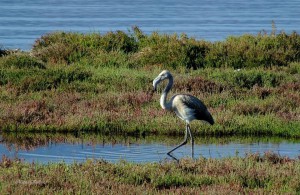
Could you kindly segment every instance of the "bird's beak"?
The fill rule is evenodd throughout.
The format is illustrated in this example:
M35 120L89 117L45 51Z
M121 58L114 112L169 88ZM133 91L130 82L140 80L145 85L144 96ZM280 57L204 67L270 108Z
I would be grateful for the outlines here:
M160 83L161 79L162 78L158 77L154 79L153 82L153 90L156 91L157 89L157 85Z

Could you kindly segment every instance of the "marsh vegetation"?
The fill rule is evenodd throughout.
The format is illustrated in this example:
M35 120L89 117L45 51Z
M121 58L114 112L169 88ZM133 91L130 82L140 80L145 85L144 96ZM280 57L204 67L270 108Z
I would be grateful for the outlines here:
M130 134L164 134L173 135L182 133L183 124L171 114L161 110L158 103L159 93L152 94L152 79L163 69L170 69L175 77L175 84L171 93L189 93L201 99L208 107L215 119L217 125L211 126L196 122L194 126L195 135L270 135L294 137L300 137L300 99L299 88L300 66L299 62L300 54L299 44L300 37L297 33L287 34L283 33L276 35L272 34L246 35L238 37L230 37L224 41L214 43L190 38L185 35L163 35L156 33L145 35L137 28L133 28L132 33L128 34L120 31L112 32L102 35L93 33L87 34L59 32L45 35L36 41L31 52L3 52L0 62L0 100L0 126L2 131L100 131Z
M63 163L55 164L42 165L34 163L23 163L17 160L11 160L3 157L0 163L0 190L4 193L24 193L28 194L41 193L93 193L118 194L121 192L125 194L163 194L171 193L178 194L197 194L201 192L212 194L228 194L253 193L258 194L262 193L281 194L299 194L300 168L299 160L294 160L287 158L280 157L272 153L267 153L263 155L251 154L244 158L233 157L222 159L209 159L201 158L196 160L186 159L182 159L179 163L173 162L152 163L144 164L136 164L125 162L121 162L114 164L109 163L100 160L94 161L89 160L84 163L76 163L69 165Z
M246 35L235 37L228 37L225 41L211 42L203 40L196 40L185 35L166 35L155 33L146 36L139 28L133 28L129 34L120 31L103 34L94 33L86 34L59 32L47 34L36 40L30 52L0 50L0 131L25 132L77 132L92 131L104 134L139 135L183 135L184 124L171 114L162 110L159 105L159 93L152 94L152 80L163 69L168 69L173 72L175 84L171 93L189 93L204 101L217 123L212 126L199 122L193 122L193 132L195 136L227 135L276 136L300 139L300 35L293 33ZM41 192L45 193L60 192L69 193L106 192L114 194L118 191L155 194L168 193L224 192L245 193L299 193L300 187L299 180L299 160L286 158L270 153L264 155L250 154L245 158L233 157L219 160L201 158L196 160L182 159L178 164L174 162L151 163L142 165L125 162L115 164L99 161L68 165L64 164L55 164L41 165L33 163L25 163L3 157L0 163L0 191L7 193L21 192L28 193Z

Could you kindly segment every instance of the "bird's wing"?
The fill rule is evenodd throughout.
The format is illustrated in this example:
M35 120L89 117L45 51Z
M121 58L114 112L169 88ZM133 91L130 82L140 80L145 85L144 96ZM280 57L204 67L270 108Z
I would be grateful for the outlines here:
M182 103L186 105L188 107L193 109L197 111L203 111L207 110L207 108L202 101L195 97L191 95L182 95Z
M194 119L203 120L204 120L212 124L214 123L213 119L211 115L208 111L207 108L203 102L197 98L191 95L183 94L178 96L178 98L181 102L183 108L184 107L186 117L192 120Z

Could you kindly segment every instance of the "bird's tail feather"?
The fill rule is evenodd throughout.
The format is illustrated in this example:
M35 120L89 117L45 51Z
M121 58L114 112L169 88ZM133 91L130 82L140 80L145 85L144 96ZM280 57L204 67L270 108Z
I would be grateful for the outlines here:
M207 111L207 122L208 122L212 125L215 123L213 118L211 114Z

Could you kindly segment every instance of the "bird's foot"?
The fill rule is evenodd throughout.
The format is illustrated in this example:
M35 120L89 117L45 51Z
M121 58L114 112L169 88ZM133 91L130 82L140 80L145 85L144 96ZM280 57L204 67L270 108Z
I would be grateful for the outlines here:
M177 161L178 164L179 160L180 159L178 159L174 156L170 153L172 152L168 152L167 155L171 157L173 160Z

